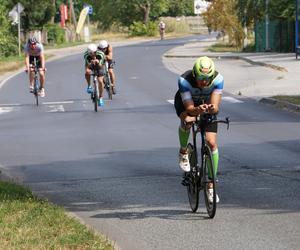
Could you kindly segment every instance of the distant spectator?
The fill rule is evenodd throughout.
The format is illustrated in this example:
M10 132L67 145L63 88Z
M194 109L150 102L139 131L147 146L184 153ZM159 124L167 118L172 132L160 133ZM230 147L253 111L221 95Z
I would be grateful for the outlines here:
M164 39L165 29L166 24L162 21L160 21L159 25L159 29L161 40L163 40Z

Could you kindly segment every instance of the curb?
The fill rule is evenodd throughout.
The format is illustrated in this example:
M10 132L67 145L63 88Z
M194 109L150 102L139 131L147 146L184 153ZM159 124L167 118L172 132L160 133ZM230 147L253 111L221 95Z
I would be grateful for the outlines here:
M258 101L265 104L276 106L275 107L282 109L287 109L289 111L300 113L300 105L293 104L286 101L282 101L272 98L263 98Z

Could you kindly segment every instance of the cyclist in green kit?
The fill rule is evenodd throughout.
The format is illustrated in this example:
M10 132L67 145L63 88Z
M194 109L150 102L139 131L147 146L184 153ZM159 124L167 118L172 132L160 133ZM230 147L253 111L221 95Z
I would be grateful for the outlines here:
M209 58L205 56L198 58L194 64L193 69L187 71L178 78L178 86L179 88L175 96L174 104L177 114L181 121L178 132L180 145L179 156L179 164L182 170L186 172L190 172L190 166L187 147L191 126L197 116L207 113L216 115L218 113L221 100L224 81L223 76L215 70L215 63ZM216 176L218 167L219 157L217 142L217 122L209 125L206 131L206 140L211 150L214 167L214 173ZM211 195L209 195L210 202L212 199L213 188L209 188ZM217 195L217 202L219 202L219 198Z

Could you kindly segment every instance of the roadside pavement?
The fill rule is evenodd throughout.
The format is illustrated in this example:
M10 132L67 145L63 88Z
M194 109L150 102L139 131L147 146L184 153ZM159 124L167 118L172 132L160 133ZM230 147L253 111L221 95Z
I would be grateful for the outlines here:
M224 52L220 53L208 51L208 47L215 43L217 39L213 38L199 42L192 42L172 49L165 53L163 59L165 66L175 73L180 74L186 70L191 68L197 57L204 56L208 56L212 58L216 61L219 59L226 60L242 60L251 67L266 67L266 70L261 71L266 73L267 77L260 77L264 80L261 80L259 75L253 77L254 80L241 82L236 85L229 81L226 81L225 91L229 92L236 95L239 94L243 96L253 98L261 102L274 105L291 110L292 111L300 112L300 105L297 105L282 101L276 100L270 97L277 95L300 95L300 59L296 60L294 53L258 52L260 53L246 53ZM233 76L236 72L232 72Z

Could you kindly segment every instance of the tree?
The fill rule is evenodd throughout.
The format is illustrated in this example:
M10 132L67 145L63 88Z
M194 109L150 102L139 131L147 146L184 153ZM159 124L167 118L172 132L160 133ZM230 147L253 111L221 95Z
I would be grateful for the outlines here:
M260 21L264 20L266 13L267 8L266 7L266 0L237 0L236 7L238 11L239 20L242 22L246 22L247 27L252 24L256 21ZM280 19L295 20L295 0L284 0L286 1L278 0L268 0L268 13L270 19Z
M194 15L194 0L169 0L169 7L167 12L163 13L163 15L168 16L181 16L190 15Z
M8 1L4 0L0 0L0 57L5 57L10 55L17 54L18 49L16 36L14 36L13 28L8 18L8 13L10 9L7 6Z
M91 3L95 10L95 15L93 15L93 19L100 22L103 28L106 29L110 27L114 23L122 25L128 27L135 22L142 21L145 25L151 20L153 20L164 13L167 13L170 7L170 1L174 2L176 0L114 0L106 1L92 0L88 2Z
M237 0L219 0L217 1L213 1L206 12L203 14L204 20L209 28L216 31L224 32L228 35L229 43L238 47L241 47L243 43L244 35L243 29L241 24L238 18L238 15L236 7Z

